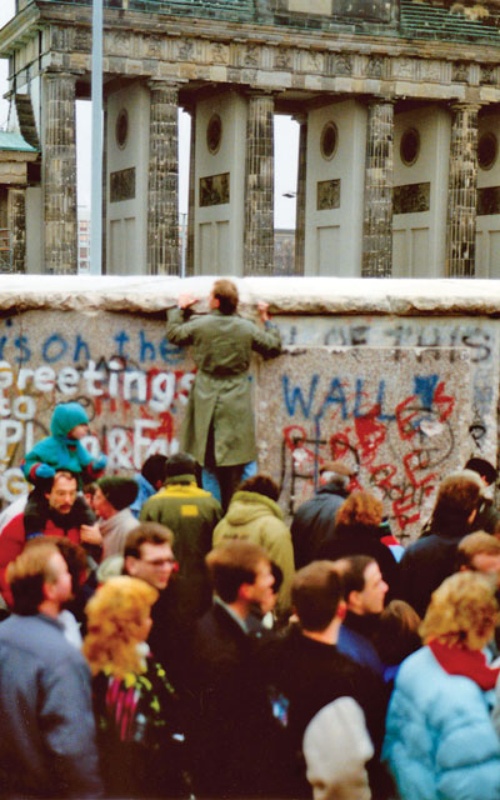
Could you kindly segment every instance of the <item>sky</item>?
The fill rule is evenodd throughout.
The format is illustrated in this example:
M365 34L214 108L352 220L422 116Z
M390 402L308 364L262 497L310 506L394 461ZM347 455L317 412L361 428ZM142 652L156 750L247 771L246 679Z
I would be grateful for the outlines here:
M14 15L14 0L0 0L0 28ZM0 94L3 98L3 94L7 91L8 61L0 58ZM8 103L2 99L0 101L0 128L4 127L7 120L8 112Z
M295 198L285 197L285 194L295 193L296 187L296 170L298 143L298 125L288 117L275 116L275 228L291 228L295 226ZM90 207L90 172L87 164L92 163L90 147L91 137L91 102L79 101L77 105L77 127L78 205L84 207ZM189 114L179 113L179 209L181 213L187 212L189 156ZM9 114L9 103L2 98L8 89L8 61L0 58L0 129L6 128ZM0 29L14 14L15 0L0 0Z

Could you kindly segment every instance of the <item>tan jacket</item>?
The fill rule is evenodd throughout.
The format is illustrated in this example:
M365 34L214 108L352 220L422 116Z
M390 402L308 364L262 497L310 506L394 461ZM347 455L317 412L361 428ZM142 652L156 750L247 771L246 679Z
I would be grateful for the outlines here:
M290 608L291 584L295 573L293 549L290 531L283 520L283 513L276 502L264 495L255 492L237 491L233 496L226 515L215 528L213 538L214 547L228 540L234 539L245 540L263 547L271 560L279 566L283 573L283 582L279 592L278 601L278 609L282 612Z

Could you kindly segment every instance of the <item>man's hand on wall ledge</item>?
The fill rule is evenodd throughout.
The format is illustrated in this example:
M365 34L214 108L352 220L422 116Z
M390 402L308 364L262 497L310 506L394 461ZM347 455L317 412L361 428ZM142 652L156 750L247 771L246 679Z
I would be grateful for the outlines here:
M264 323L270 320L268 312L269 307L269 303L262 301L258 301L257 306L258 311L260 319Z
M191 295L187 294L179 295L178 303L178 307L182 310L184 310L191 307L199 301L199 298L196 298Z

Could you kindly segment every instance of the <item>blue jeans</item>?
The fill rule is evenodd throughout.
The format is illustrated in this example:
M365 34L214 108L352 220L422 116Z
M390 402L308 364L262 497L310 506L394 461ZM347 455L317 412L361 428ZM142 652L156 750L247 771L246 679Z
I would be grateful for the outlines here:
M224 468L213 470L203 467L202 470L202 488L209 492L224 506L229 504L229 499L224 498L227 502L223 504L223 487L221 486L224 469L233 469L231 468ZM239 483L256 475L258 471L257 461L253 461L241 466L241 473Z

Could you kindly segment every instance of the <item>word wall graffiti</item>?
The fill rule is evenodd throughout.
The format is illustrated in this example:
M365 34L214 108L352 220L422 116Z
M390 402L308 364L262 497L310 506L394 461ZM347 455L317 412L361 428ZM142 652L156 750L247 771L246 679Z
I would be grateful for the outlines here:
M431 349L437 368L441 361L453 361L461 348L469 352L472 402L468 429L470 455L477 455L496 463L497 457L497 442L496 438L500 353L496 321L484 318L428 317L399 318L389 315L382 315L377 317L361 316L344 317L286 318L280 324L285 342L289 345L370 348L395 348L395 359L406 348Z
M444 475L462 466L467 451L468 425L471 405L469 355L464 349L448 351L449 359L436 364L433 350L350 348L332 350L325 348L291 349L278 360L262 366L259 381L258 427L262 469L281 476L282 500L290 514L317 489L319 468L327 461L340 460L348 466L352 476L351 487L372 491L383 500L386 513L395 532L404 540L412 537L429 515L439 482ZM280 447L270 447L266 420L272 419L279 425Z

